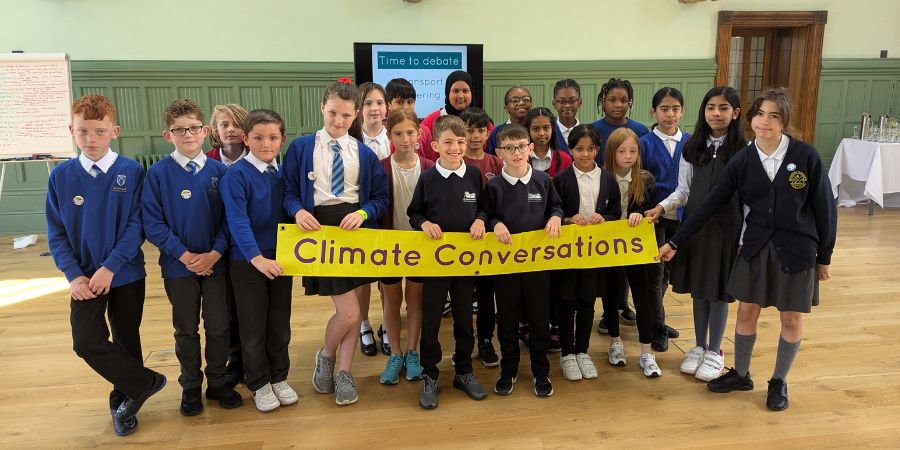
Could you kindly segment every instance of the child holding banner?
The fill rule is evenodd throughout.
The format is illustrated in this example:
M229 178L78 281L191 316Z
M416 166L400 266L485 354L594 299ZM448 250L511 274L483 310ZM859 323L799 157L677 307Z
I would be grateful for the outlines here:
M324 128L315 133L297 138L291 144L284 159L285 192L284 207L303 231L319 230L321 225L339 226L346 230L355 230L360 227L377 228L378 219L387 211L388 193L385 173L375 153L367 146L347 133L357 114L357 92L347 79L342 78L325 90L320 109L323 115ZM316 367L313 378L313 386L320 393L335 393L335 402L339 405L353 404L359 399L352 377L351 370L358 337L360 307L356 288L371 283L373 279L358 277L303 277L303 284L307 295L330 295L335 305L335 314L328 320L323 347L316 353ZM334 371L338 346L341 350L337 376Z
M525 128L520 125L509 124L498 133L499 152L505 163L500 176L491 179L485 192L485 209L489 219L489 226L494 232L499 243L512 244L511 234L544 229L550 238L559 237L562 215L561 202L550 176L529 166L528 161L534 147ZM517 328L521 310L527 311L531 327L531 339L529 348L534 394L539 397L549 397L554 393L549 377L549 362L547 356L550 339L549 319L550 313L550 271L525 272L494 276L498 313L498 333L501 349L501 372L493 391L500 395L510 395L517 378L520 355L517 332Z
M562 201L563 223L585 226L621 219L621 196L613 172L601 169L595 161L600 145L600 135L591 125L578 125L571 129L569 144L575 163L552 179ZM564 377L569 380L592 379L599 375L588 353L589 342L593 321L595 300L598 295L598 283L604 283L607 271L620 269L589 268L564 270L559 272L560 284L560 338L562 348L560 362ZM618 366L625 364L623 343L619 334L618 321L610 321L609 328L610 343L608 355L610 364ZM614 311L618 308L614 298L603 293L604 310Z
M435 165L433 162L416 154L416 147L419 131L419 122L413 109L396 109L388 116L386 127L395 151L389 158L381 160L381 164L387 175L389 199L387 213L382 216L380 223L382 229L405 230L412 230L407 212L416 185L421 174ZM401 351L400 340L400 308L404 297L402 277L382 278L384 297L384 319L389 341L395 343L391 348L391 353L380 379L381 384L398 384L401 370L405 369L407 381L420 380L423 371L417 350L422 320L422 279L418 277L407 277L405 297L407 306L407 350L405 354Z
M631 226L637 226L643 218L645 212L656 205L656 186L652 175L641 168L640 144L637 134L629 128L621 127L612 132L606 142L605 167L614 171L621 195L621 220L627 220ZM630 286L637 315L637 325L641 349L640 366L645 376L649 378L659 377L662 373L651 350L651 345L653 318L653 303L658 293L661 271L658 267L659 263L625 266L625 275ZM611 270L607 272L607 291L612 292L622 287L617 271ZM621 358L624 364L624 351ZM612 321L615 316L610 316Z
M482 207L483 188L479 170L464 163L462 158L465 150L465 124L457 116L444 116L436 120L433 147L440 155L435 167L424 172L418 180L407 212L412 228L423 230L431 239L441 239L443 232L467 232L476 240L484 236L486 216ZM441 359L441 345L438 339L443 306L449 292L454 323L455 351L454 357L456 375L452 385L476 401L486 398L486 392L473 373L471 355L474 348L474 339L472 325L472 296L475 282L472 277L428 277L423 280L423 311L421 344L423 372L423 388L418 402L423 409L437 408L439 391L437 384L439 372L437 365Z
M720 393L752 390L754 385L749 372L753 348L757 337L757 324L762 308L773 306L779 311L781 326L773 375L768 382L767 409L781 411L789 407L786 378L800 346L803 315L819 304L819 282L830 279L830 264L836 238L836 218L835 201L826 171L816 148L786 134L791 118L791 99L784 87L764 90L748 107L748 119L755 136L753 142L733 156L711 192L671 240L660 248L660 259L668 260L737 193L749 208L739 256L733 265L727 288L728 293L740 300L734 339L735 367L706 384L710 391Z

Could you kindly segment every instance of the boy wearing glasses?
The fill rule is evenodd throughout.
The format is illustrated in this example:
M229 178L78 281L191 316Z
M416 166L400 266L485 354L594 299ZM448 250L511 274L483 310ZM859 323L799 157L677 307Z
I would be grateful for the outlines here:
M527 114L533 106L533 100L531 94L525 87L519 86L514 86L506 91L504 98L504 109L510 117L504 124L497 125L491 133L488 142L486 150L489 154L496 155L496 148L498 145L497 135L507 124L514 124L523 125Z
M179 382L183 390L180 408L181 415L194 416L203 411L201 392L203 379L200 338L198 331L201 315L205 323L207 398L218 401L226 409L239 407L242 403L241 397L231 386L225 367L229 350L229 321L231 312L226 289L226 266L223 258L228 244L223 203L219 191L219 182L228 169L225 164L207 157L201 149L210 128L204 126L204 114L195 102L182 98L171 103L164 112L165 130L162 135L176 147L172 154L148 169L142 198L144 230L148 240L160 249L159 263L166 292L172 307L172 321L175 331L176 353L181 369Z
M98 95L88 95L78 99L72 106L72 122L69 128L80 151L80 156L57 166L50 175L46 204L49 246L55 263L70 282L70 317L74 350L94 371L114 385L108 398L114 431L119 437L133 433L138 425L135 415L146 400L165 386L166 377L144 367L139 330L145 295L145 277L140 199L144 171L137 162L118 155L110 149L109 143L119 135L115 108L108 98Z
M500 175L490 180L485 191L485 210L488 216L488 230L492 230L500 243L511 245L513 234L544 229L551 239L559 236L562 217L561 201L548 173L532 169L528 162L533 147L527 130L519 124L505 126L498 134L498 153L505 163ZM501 352L501 374L494 387L495 394L510 395L517 378L520 355L517 332L520 313L527 313L530 320L531 337L529 349L534 392L537 397L549 397L554 393L549 377L548 348L550 344L549 325L550 272L546 271L493 276L497 307L497 326Z

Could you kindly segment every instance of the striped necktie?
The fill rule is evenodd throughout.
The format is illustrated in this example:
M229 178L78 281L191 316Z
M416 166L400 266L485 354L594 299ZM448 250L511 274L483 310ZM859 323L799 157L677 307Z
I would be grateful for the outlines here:
M187 164L185 169L189 174L194 175L197 173L198 169L198 164L193 161L189 161Z
M273 175L277 173L277 168L272 164L268 164L265 170L268 173Z
M344 192L344 171L343 160L341 154L341 147L337 141L332 141L331 147L330 147L333 152L332 168L331 191L335 197L341 197Z
M100 169L98 165L94 164L95 165L92 165L89 172L91 176L95 178L104 172Z

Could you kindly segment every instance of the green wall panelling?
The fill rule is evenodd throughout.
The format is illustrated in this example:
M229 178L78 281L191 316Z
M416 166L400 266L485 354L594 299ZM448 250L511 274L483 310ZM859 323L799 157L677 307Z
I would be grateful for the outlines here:
M876 117L883 113L895 116L900 115L900 59L830 59L823 60L820 79L815 140L814 144L822 156L825 163L829 165L842 138L852 136L854 126L859 124L862 111L871 113Z

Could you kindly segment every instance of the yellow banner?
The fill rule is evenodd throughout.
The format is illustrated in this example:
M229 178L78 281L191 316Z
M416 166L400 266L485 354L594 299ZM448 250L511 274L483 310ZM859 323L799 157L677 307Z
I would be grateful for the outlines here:
M652 263L658 253L653 225L645 221L636 227L631 227L623 220L587 226L569 225L562 227L560 237L549 239L543 230L512 235L512 245L505 245L497 241L493 233L486 233L482 240L472 240L468 233L444 233L441 240L427 238L425 232L365 229L346 231L337 227L323 226L320 231L304 232L294 224L279 224L276 259L283 266L285 275L368 277L496 275L546 270L619 266Z

